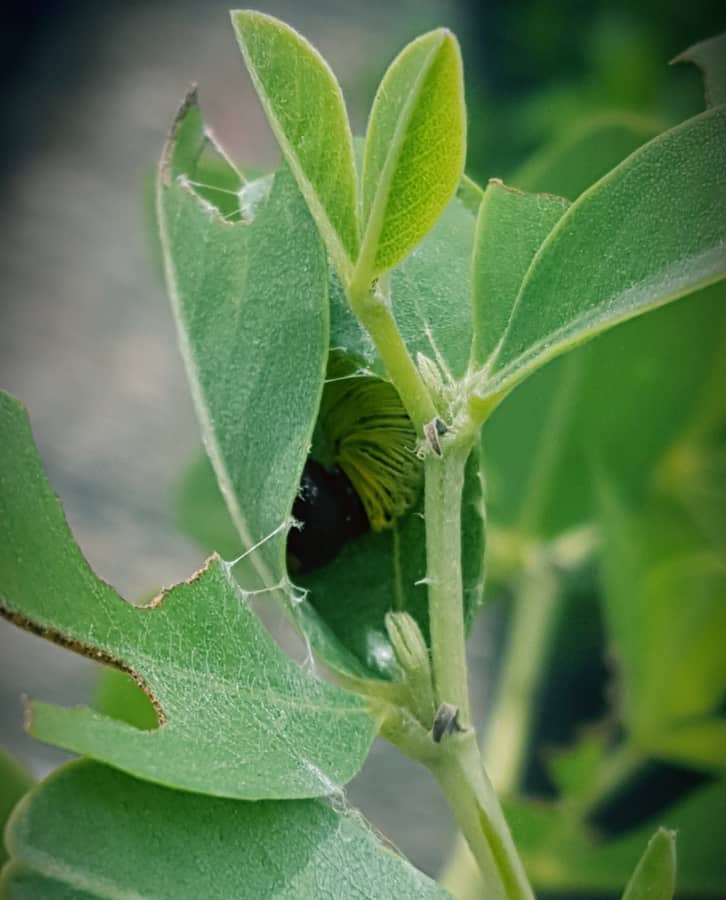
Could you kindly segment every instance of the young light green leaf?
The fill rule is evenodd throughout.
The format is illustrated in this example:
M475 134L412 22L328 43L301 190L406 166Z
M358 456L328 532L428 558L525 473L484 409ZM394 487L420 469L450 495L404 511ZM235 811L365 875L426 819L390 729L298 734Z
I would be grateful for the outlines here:
M473 263L473 306L474 330L472 350L472 367L479 368L494 351L508 324L520 287L534 256L547 236L568 208L568 201L548 194L526 194L506 186L501 181L494 179L489 182L480 206L476 229Z
M685 295L726 276L726 220L723 214L726 198L726 109L719 108L695 117L649 142L585 193L568 210L537 253L520 290L502 341L488 362L477 393L481 399L501 395L547 361L613 325Z
M0 473L0 612L12 621L86 655L130 673L144 687L155 706L160 727L146 732L86 708L66 710L35 702L30 709L30 732L41 740L108 762L139 777L195 792L242 798L319 796L350 779L360 767L374 738L375 726L358 697L318 681L286 656L253 614L228 565L215 556L188 581L175 586L146 607L132 607L92 572L70 534L59 501L46 481L22 406L4 393L0 397Z
M676 884L676 837L674 832L660 828L651 839L632 876L626 887L622 900L672 900Z
M719 35L695 44L677 56L672 62L693 62L702 72L704 77L706 102L709 107L713 107L726 103L726 32Z
M344 282L349 280L359 250L359 228L357 216L357 184L351 132L340 86L324 59L303 37L283 22L260 12L246 10L231 12L232 21L245 62L271 127L309 208L337 271Z
M620 112L597 115L576 125L537 152L505 180L509 184L526 192L549 192L573 200L643 144L665 129L661 122L630 113Z
M21 798L32 786L34 782L29 773L8 753L0 746L0 867L8 857L2 836L6 822L16 804Z
M360 278L367 281L399 263L427 234L454 194L463 171L466 149L466 127L461 56L456 38L445 29L437 29L418 38L407 46L392 63L379 86L371 112L367 131L362 186L364 236L357 271Z
M179 112L162 159L158 188L158 209L168 286L182 350L205 446L239 535L238 553L260 545L251 556L259 581L248 588L276 584L284 577L286 528L311 438L324 378L328 339L327 265L317 230L287 168L278 171L268 195L259 201L252 219L229 223L194 190L200 153L211 139L206 135L193 93Z
M241 802L198 796L149 785L92 762L84 761L63 766L28 796L14 815L8 834L13 860L3 873L0 889L8 900L24 898L149 898L226 900L233 897L288 900L318 900L323 897L416 900L448 897L440 887L379 841L356 811L341 812L317 800Z

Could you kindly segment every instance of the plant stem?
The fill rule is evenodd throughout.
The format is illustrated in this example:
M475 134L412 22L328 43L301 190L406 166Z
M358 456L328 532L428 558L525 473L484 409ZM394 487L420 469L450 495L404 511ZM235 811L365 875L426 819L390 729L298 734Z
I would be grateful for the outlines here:
M510 795L518 788L529 741L536 698L536 687L549 652L561 596L560 580L546 560L537 554L527 565L521 575L513 597L508 643L503 665L499 678L492 712L487 729L483 752L484 764L499 794Z
M449 703L459 709L463 724L470 725L471 719L466 658L461 555L461 509L465 467L472 443L467 442L463 445L448 445L442 458L431 455L425 461L425 505L427 572L432 663L437 703Z
M532 556L521 575L512 598L513 607L508 643L483 751L484 766L498 792L511 795L517 788L531 730L536 686L549 650L555 619L559 608L560 584L553 567L540 554ZM461 900L479 897L483 888L474 868L470 838L464 832L467 842L458 840L441 877L442 884Z
M533 895L496 795L484 770L471 721L466 657L461 554L461 509L465 467L472 445L471 438L447 445L443 457L429 456L425 464L425 507L427 566L432 663L437 703L448 703L458 708L466 733L443 738L440 754L428 765L438 780L477 861L490 895L512 900L529 900Z
M421 435L423 425L433 420L437 412L430 395L414 363L398 330L394 319L385 298L371 295L370 287L363 288L350 288L347 295L351 307L360 322L370 335L383 362L387 373L398 392L419 436Z
M466 839L470 850L477 862L484 888L483 896L494 900L534 900L534 896L494 790L483 768L474 732L470 729L467 733L453 737L442 748L442 755L436 764L431 767L453 811L459 828Z
M425 516L431 657L436 703L447 703L457 708L465 733L445 736L439 745L418 723L389 722L390 740L429 767L438 780L479 865L490 895L504 900L533 900L533 895L495 792L484 770L471 721L465 641L461 547L461 513L465 466L476 436L464 431L446 444L442 458L430 453L425 462ZM435 405L399 333L384 294L351 283L347 292L351 308L372 338L388 374L397 389L418 433L438 415Z

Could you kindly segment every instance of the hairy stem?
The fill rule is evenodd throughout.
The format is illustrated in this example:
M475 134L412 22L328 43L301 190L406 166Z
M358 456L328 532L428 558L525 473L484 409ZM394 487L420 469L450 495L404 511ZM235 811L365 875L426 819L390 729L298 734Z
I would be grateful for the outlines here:
M536 686L547 658L560 599L560 582L551 564L540 555L535 555L526 566L517 582L512 600L513 607L508 642L483 751L484 765L498 793L513 794L518 786L531 732ZM481 895L482 885L474 867L475 861L480 869L479 859L473 859L470 838L464 833L467 842L458 839L441 877L442 884L460 900L473 900Z
M370 335L383 362L387 373L398 392L419 436L425 423L430 422L436 415L436 409L429 393L404 343L385 298L371 293L370 287L359 288L350 287L347 295L351 308L362 325Z
M459 709L465 733L443 738L441 752L429 766L440 784L481 871L489 896L515 900L524 900L533 896L495 792L483 767L471 721L465 641L461 547L461 512L465 465L471 449L471 439L447 445L441 458L431 455L425 463L425 503L427 570L432 663L437 704L447 703Z
M461 513L465 466L476 436L467 431L445 445L442 457L431 453L425 461L425 517L431 658L436 704L446 703L458 709L464 734L445 735L439 744L416 722L388 716L386 736L412 757L427 765L439 782L476 859L490 896L506 900L534 900L532 892L495 792L483 768L471 720L466 658L461 547ZM418 432L438 415L435 405L399 333L383 291L349 283L347 293L352 310L368 332Z
M493 900L534 900L534 896L494 790L484 770L473 729L464 734L452 737L444 747L440 759L431 767L453 811L459 828L467 841L469 849L476 861L484 888L482 895Z
M461 548L461 512L465 465L472 445L468 442L460 447L454 444L447 447L443 457L429 456L425 464L425 505L427 573L432 662L437 703L448 703L458 708L464 724L469 725L471 721L465 641Z

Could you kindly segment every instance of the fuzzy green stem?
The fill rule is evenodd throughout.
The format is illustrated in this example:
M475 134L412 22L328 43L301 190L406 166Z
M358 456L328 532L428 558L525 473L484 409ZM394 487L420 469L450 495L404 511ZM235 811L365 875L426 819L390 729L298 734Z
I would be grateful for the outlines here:
M540 556L535 556L525 568L515 588L508 643L483 751L484 766L498 792L506 794L513 794L518 785L531 731L536 686L550 647L555 619L560 606L560 582L552 566ZM481 895L481 882L473 867L471 842L465 833L466 842L458 840L442 875L442 884L461 900L470 900Z
M459 709L463 725L469 726L471 721L466 655L463 598L461 547L461 512L465 465L472 446L467 441L464 445L450 444L440 459L432 454L425 461L425 505L427 572L432 663L437 704L448 703Z
M465 733L445 736L438 745L413 717L384 721L386 736L414 758L427 765L438 780L477 861L492 896L505 900L534 900L532 892L495 793L484 770L471 722L465 643L461 546L461 512L465 467L475 436L462 430L457 440L448 443L441 458L431 453L425 462L425 504L427 571L432 664L436 702L450 704L458 709ZM398 331L385 296L364 285L349 284L347 295L353 312L370 335L418 433L438 415L435 405Z
M387 373L398 392L409 416L414 424L417 434L421 435L423 425L435 418L437 412L431 397L412 359L400 334L385 298L372 295L369 286L361 287L350 286L347 294L350 306L361 324L369 334L384 365Z
M466 838L469 848L477 863L484 887L483 896L497 900L534 900L534 896L494 790L484 770L473 729L464 734L452 737L444 747L441 758L431 767L454 813L459 829Z
M441 754L430 768L440 784L474 855L491 896L498 896L507 900L531 900L533 895L496 795L483 767L471 721L465 639L461 543L461 512L465 468L472 444L471 438L449 444L441 458L430 455L425 462L425 509L428 589L432 663L437 704L447 703L458 708L465 733L444 738L441 745Z
M520 780L531 731L537 684L548 656L561 596L560 580L547 562L539 557L529 563L522 574L512 599L512 610L507 648L484 744L483 755L485 766L499 794L509 795L516 791Z

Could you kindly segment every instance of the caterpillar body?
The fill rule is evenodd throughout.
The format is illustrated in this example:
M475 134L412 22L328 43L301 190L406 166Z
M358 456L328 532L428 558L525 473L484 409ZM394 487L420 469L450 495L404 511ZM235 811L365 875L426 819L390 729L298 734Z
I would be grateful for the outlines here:
M288 561L293 572L308 572L325 565L337 556L345 544L369 530L379 531L388 528L412 506L418 495L421 478L421 463L415 453L416 437L413 426L394 387L388 382L371 375L357 376L351 363L336 359L329 368L328 381L323 392L312 457L306 462L292 515L302 527L290 530L288 537Z

